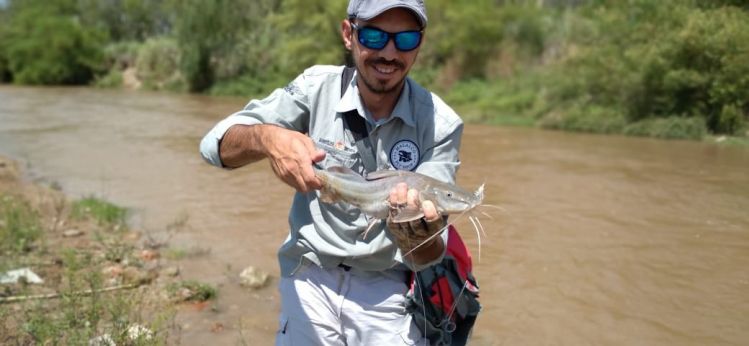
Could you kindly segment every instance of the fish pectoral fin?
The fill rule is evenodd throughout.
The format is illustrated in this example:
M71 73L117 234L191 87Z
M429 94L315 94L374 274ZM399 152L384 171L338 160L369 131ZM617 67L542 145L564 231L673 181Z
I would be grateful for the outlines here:
M419 208L415 209L409 208L398 208L390 211L390 217L392 221L396 223L408 222L416 220L424 217L423 211Z
M364 232L363 231L362 239L366 239L367 236L369 231L381 222L382 220L373 218L373 219L370 220L368 225Z

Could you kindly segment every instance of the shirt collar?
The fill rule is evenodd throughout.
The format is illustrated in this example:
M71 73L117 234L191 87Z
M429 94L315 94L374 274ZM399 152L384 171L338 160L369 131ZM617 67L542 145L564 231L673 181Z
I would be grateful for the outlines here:
M406 78L406 82L399 98L389 118L383 121L386 122L394 118L400 118L407 126L415 127L415 118L412 109L410 100L411 96L410 78ZM368 114L365 110L360 98L357 84L358 70L354 75L345 93L341 98L335 107L335 111L339 113L345 113L353 110L357 110L361 116Z

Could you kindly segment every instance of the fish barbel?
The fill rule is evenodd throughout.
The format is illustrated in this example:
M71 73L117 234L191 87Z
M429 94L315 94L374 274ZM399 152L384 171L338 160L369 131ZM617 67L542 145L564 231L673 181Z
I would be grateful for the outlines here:
M440 214L456 214L466 212L482 204L484 194L482 185L473 193L452 184L448 184L422 174L408 171L388 170L382 170L370 173L364 177L345 167L335 166L325 170L315 169L316 176L321 180L323 187L321 191L320 200L326 203L345 202L358 208L363 212L371 217L379 219L386 219L390 214L391 208L388 201L391 189L395 188L397 184L404 183L411 189L418 190L420 202L430 200ZM407 215L403 213L394 217L395 222L411 220L418 215Z

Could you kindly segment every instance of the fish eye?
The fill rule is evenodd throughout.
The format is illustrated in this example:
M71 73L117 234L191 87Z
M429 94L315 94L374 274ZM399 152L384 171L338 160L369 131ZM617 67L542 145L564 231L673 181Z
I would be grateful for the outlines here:
M446 193L447 197L452 197L452 193L450 192L448 192Z

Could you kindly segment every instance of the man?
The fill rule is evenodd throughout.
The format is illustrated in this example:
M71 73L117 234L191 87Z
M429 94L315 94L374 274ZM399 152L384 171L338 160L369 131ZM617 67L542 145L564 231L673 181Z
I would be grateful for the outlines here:
M445 239L437 237L427 240L423 237L441 229L445 222L429 201L419 202L417 192L402 184L390 192L389 202L393 208L421 208L425 217L414 222L377 224L362 237L370 220L357 209L343 203L329 204L319 201L320 182L315 175L313 165L321 167L344 166L365 174L366 158L370 156L377 169L391 168L416 171L453 184L458 164L458 152L463 126L459 117L441 100L406 77L417 57L427 23L426 11L422 0L351 0L348 7L348 18L341 23L342 38L356 65L356 71L341 96L343 72L342 66L312 66L284 88L276 90L264 100L252 100L245 108L217 124L201 141L201 153L207 161L219 167L236 168L267 157L275 174L283 181L297 190L290 211L290 233L279 251L281 278L279 285L282 301L282 309L276 343L282 345L390 345L426 343L405 307L406 282L411 270L419 270L440 260L444 253ZM373 150L366 150L352 137L351 126L345 115L351 113L366 124L366 139Z

